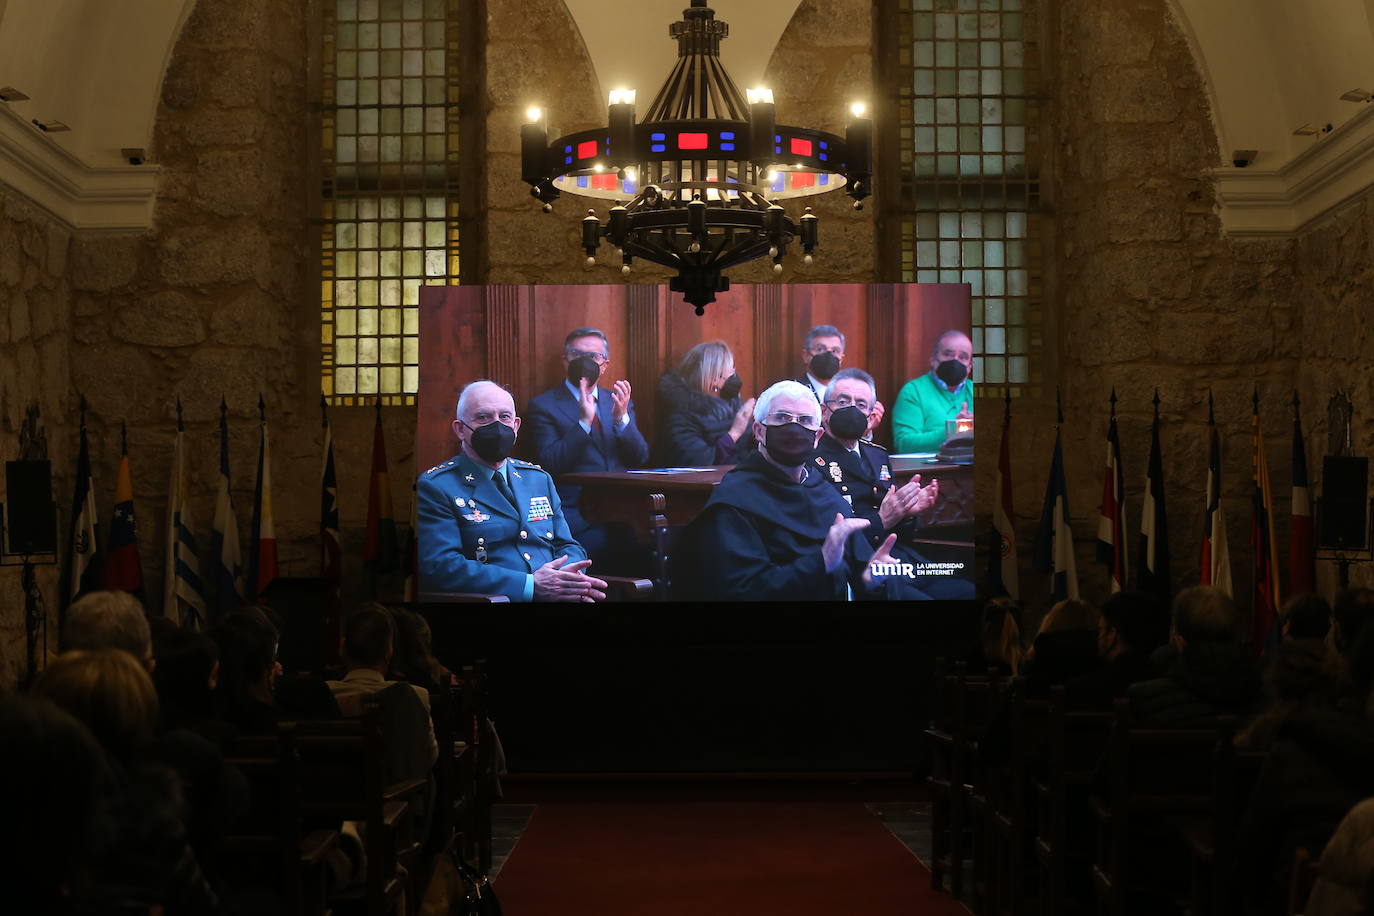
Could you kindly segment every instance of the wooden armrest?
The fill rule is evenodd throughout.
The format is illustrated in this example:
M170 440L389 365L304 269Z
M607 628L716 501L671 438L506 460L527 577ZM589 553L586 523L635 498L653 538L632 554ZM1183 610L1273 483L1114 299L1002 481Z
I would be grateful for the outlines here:
M383 798L388 801L398 799L411 794L425 786L428 780L423 777L399 782L386 787L383 791Z
M1098 796L1093 796L1089 798L1089 807L1091 812L1097 821L1105 826L1111 824L1111 813L1107 803Z
M614 600L624 600L647 599L652 597L654 586L652 581L648 579L595 574L601 579L607 583L609 599L614 594Z
M302 864L316 865L322 862L326 853L336 845L339 838L339 831L322 829L315 831L304 837L301 843L300 860Z
M418 595L421 603L431 602L440 603L510 603L510 599L503 595L485 595L474 593L425 592Z
M404 801L389 801L384 804L383 809L383 822L386 827L391 828L395 828L405 816L409 809L409 803Z

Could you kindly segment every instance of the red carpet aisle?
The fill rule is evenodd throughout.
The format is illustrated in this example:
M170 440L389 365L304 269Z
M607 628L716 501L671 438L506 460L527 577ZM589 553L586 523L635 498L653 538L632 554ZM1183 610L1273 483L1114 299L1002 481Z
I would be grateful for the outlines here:
M507 916L718 916L809 916L967 916L967 911L946 896L929 891L929 874L873 814L860 803L700 803L667 804L585 803L541 803L494 884Z

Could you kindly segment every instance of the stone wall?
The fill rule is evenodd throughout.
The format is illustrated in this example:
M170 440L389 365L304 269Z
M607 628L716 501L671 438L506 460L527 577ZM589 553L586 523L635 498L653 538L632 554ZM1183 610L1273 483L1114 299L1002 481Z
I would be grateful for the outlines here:
M20 195L0 183L0 461L18 460L20 427L32 402L39 406L50 458L54 468L54 497L64 506L71 498L71 467L74 462L76 425L72 421L73 400L69 392L72 309L72 293L67 277L72 234L67 227ZM25 661L25 606L19 567L5 566L0 567L0 687L23 676ZM55 649L58 569L52 565L37 568L37 578L49 616L48 646Z

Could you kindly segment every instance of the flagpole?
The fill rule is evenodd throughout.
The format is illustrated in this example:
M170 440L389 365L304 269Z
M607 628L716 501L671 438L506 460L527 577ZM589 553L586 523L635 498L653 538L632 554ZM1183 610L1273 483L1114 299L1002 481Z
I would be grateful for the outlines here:
M993 523L990 533L989 578L990 591L993 596L1005 595L1014 600L1019 600L1018 556L1013 501L1010 460L1011 395L1009 387L1004 394L1004 419L994 491Z

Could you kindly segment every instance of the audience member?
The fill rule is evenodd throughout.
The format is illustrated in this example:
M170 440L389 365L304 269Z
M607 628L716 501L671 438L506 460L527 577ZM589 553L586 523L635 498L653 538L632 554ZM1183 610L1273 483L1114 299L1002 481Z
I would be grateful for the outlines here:
M1141 725L1160 727L1213 727L1217 716L1225 715L1247 719L1254 713L1260 697L1260 678L1257 665L1236 636L1237 612L1231 597L1217 587L1197 586L1183 590L1174 598L1172 643L1178 650L1164 676L1134 684L1127 690L1135 716Z
M84 723L104 750L114 772L114 791L97 806L86 863L87 871L78 881L74 898L129 908L160 907L169 914L213 913L219 900L211 888L188 841L180 781L170 769L152 764L149 753L158 723L158 700L151 678L130 653L114 649L68 651L52 662L34 685L33 694L51 700Z
M1333 646L1344 656L1348 656L1364 628L1374 616L1374 590L1363 588L1346 588L1337 593L1332 609L1332 624L1330 634Z
M232 736L232 728L218 713L215 691L220 673L219 649L214 640L202 633L177 627L158 634L154 642L154 652L157 664L153 672L153 680L159 696L162 730L185 729L197 733L222 750Z
M393 657L394 627L391 616L383 606L374 604L363 606L350 615L345 624L343 651L348 670L343 679L325 682L343 707L349 707L363 696L379 693L400 682L388 680L386 675ZM409 686L424 712L423 727L427 734L421 743L427 745L427 766L431 766L437 759L438 749L429 712L429 692L423 687L413 683ZM412 736L402 734L397 739L408 741Z
M144 610L138 599L130 593L121 591L98 591L86 594L73 603L68 610L59 641L60 651L110 649L119 649L129 653L151 672L154 666L150 626Z
M1324 641L1317 639L1297 640L1285 640L1271 656L1263 678L1269 691L1267 705L1236 737L1236 745L1252 750L1267 751L1273 743L1282 724L1291 714L1308 703L1331 707L1344 686L1325 662L1328 654Z
M1374 911L1374 798L1369 798L1354 806L1339 823L1321 854L1319 873L1303 912L1307 916L1366 916Z
M1015 676L1019 674L1024 656L1018 619L1020 610L1011 598L994 598L985 605L982 618L981 639L984 665L988 669L996 669L999 674Z
M741 400L742 383L735 369L734 357L728 345L721 339L696 344L683 357L676 369L663 375L658 384L657 462L665 466L690 467L737 464L742 450L752 442L752 417L755 399Z
M0 831L0 885L4 890L6 910L20 915L62 912L76 885L84 860L94 812L114 781L102 748L82 723L46 698L16 695L0 698L0 768L0 803L10 828Z
M452 686L454 682L454 675L441 664L432 652L432 634L428 623L423 616L404 608L390 608L389 612L393 621L395 642L389 670L399 677L430 692Z
M1042 620L1038 633L1026 657L1021 673L1026 682L1027 697L1042 699L1048 698L1051 687L1063 684L1099 668L1097 623L1100 613L1089 604L1078 600L1065 600L1055 604Z
M1280 616L1282 623L1282 634L1285 640L1325 639L1330 628L1331 620L1331 605L1321 596L1313 592L1291 597L1285 604Z
M1096 649L1102 665L1097 669L1066 682L1066 693L1069 704L1077 708L1111 710L1115 699L1125 697L1130 684L1156 677L1159 673L1150 660L1151 654L1168 639L1168 614L1154 596L1144 592L1124 591L1111 595L1103 605L1096 627Z

